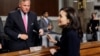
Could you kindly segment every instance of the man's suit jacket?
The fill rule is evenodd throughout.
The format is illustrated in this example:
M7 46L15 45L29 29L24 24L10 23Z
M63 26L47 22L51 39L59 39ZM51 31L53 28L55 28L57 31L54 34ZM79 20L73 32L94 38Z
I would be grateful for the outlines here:
M2 40L2 37L1 37L4 32L3 28L3 24L1 18L0 19L0 44Z
M48 24L46 21L44 18L41 18L39 21L39 23L40 27L45 31L43 32L48 32L48 28L47 30L48 25L52 24L51 23L51 20L50 19L46 19L48 20Z
M7 35L5 35L3 25L3 23L0 16L0 44L2 45L2 49L0 49L0 53L7 52L8 51L7 48L7 40L9 40L7 37Z
M32 46L38 45L36 43L36 42L38 38L38 32L40 28L39 28L37 20L37 16L33 13L32 12L28 12L28 30L26 33L25 29L21 14L20 10L15 10L9 13L6 21L5 27L4 30L5 28L5 32L9 37L10 38L9 45L9 49L12 51L14 51L28 48ZM22 39L18 38L18 34L27 34L28 35L28 39L26 40L20 40Z

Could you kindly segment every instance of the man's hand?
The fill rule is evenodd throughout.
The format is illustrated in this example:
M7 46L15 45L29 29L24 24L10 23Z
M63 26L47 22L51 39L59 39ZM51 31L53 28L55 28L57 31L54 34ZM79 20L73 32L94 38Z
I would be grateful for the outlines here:
M2 44L0 42L0 49L2 49Z
M27 40L28 39L28 35L24 34L20 34L19 38L23 40Z
M52 26L50 25L46 28L49 30L53 29L52 28Z
M47 28L48 30L52 30L53 27L52 24L49 24Z
M40 29L39 31L39 35L43 35L44 33L43 29Z

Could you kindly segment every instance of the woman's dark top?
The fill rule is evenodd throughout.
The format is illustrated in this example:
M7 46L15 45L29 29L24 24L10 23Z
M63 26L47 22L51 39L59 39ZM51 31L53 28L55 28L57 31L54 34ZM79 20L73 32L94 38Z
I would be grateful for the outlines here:
M72 29L70 29L64 28L62 32L62 36L59 43L58 41L56 45L60 47L60 49L58 49L56 53L55 52L54 56L80 56L80 39L77 31L76 31Z
M91 19L89 25L91 28L92 32L95 32L99 30L94 28L97 26L99 26L99 20L95 20Z

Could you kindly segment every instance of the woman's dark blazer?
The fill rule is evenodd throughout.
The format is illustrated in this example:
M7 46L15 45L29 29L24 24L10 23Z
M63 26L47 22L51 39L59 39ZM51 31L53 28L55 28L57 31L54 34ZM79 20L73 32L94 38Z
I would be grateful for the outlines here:
M60 47L60 49L58 49L56 53L55 52L54 56L80 56L80 39L78 35L78 32L72 29L70 29L64 28L62 32L62 36L59 43L58 41L56 45Z

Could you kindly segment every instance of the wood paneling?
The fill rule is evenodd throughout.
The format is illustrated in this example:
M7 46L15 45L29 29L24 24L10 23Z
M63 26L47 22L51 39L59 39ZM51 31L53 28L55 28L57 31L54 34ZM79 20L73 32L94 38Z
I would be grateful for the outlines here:
M7 15L8 13L9 12L14 9L15 9L18 4L18 0L0 0L0 15Z
M42 11L46 11L44 10L48 11L50 16L57 16L58 12L58 0L31 0L31 10L36 12L38 14L36 15L41 15ZM18 5L18 0L0 0L0 15L7 15L11 10L15 9Z
M33 2L35 3L31 5L35 7L33 8L32 6L32 11L33 9L36 13L37 12L38 15L42 15L40 14L44 11L48 11L50 16L57 16L58 12L58 0L34 0Z

